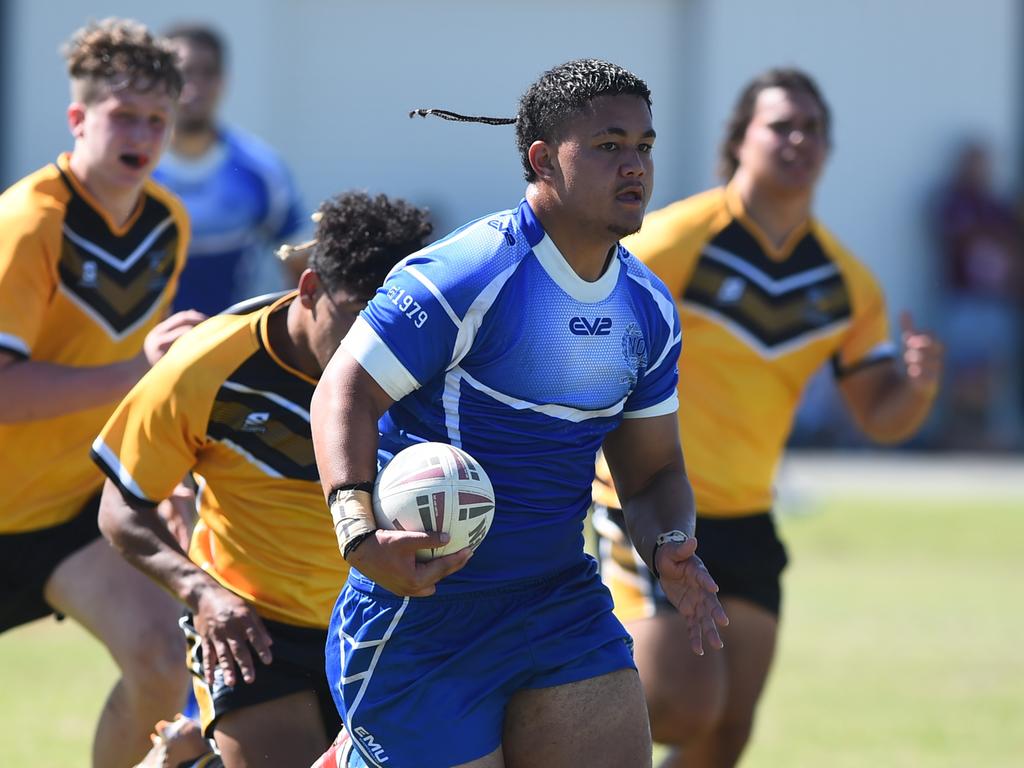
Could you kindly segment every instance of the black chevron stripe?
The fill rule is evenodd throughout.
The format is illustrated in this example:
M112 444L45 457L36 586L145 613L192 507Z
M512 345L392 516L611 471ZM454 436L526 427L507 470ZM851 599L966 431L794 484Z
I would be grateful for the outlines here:
M229 376L227 382L241 385L260 392L243 392L222 385L216 396L207 429L209 437L219 440L230 440L285 477L292 479L317 481L318 477L309 422L286 407L260 393L269 392L308 411L315 386L283 370L262 347ZM267 419L251 420L252 414L267 414Z
M58 264L58 271L61 283L66 290L91 309L116 333L122 333L151 311L154 305L161 300L175 268L178 243L178 230L172 225L159 237L149 252L128 272L122 272L82 250L68 239L64 238L62 254Z
M825 273L820 279L777 295L771 293L733 267L707 256L701 256L683 294L683 302L722 316L743 329L768 348L788 343L805 335L849 318L852 311L848 288L840 272ZM809 234L803 238L789 257L781 261L769 259L753 236L737 223L733 223L711 241L713 245L726 250L776 282L833 264L814 236Z

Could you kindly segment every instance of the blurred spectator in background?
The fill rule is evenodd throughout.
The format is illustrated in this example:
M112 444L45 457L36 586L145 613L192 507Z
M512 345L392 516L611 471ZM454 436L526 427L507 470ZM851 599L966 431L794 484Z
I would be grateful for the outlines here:
M1010 204L999 198L992 188L989 149L979 141L969 141L960 148L951 176L940 193L935 224L945 268L947 294L943 310L949 365L945 442L948 447L966 449L1008 449L1022 446L1020 383L1021 306L1024 295L1024 255L1020 225Z
M203 25L183 24L172 27L165 33L177 50L184 81L178 117L169 150L153 176L181 197L191 217L193 237L188 261L175 302L175 308L195 308L212 315L239 300L257 294L284 289L289 283L281 264L272 251L283 240L292 238L307 224L302 205L287 169L275 151L257 138L219 123L216 115L225 83L226 48L218 32Z

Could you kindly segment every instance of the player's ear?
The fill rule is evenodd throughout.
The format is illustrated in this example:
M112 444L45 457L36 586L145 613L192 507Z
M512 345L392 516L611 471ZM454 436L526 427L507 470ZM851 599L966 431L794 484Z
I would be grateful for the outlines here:
M531 167L538 178L545 180L549 180L555 175L556 149L554 146L544 141L538 140L531 145L528 151L528 157Z
M85 105L80 102L72 102L67 109L67 115L69 130L75 139L79 139L83 137L84 133Z
M298 283L299 299L304 308L312 310L316 303L318 292L322 289L322 284L318 275L314 270L307 268L300 275Z

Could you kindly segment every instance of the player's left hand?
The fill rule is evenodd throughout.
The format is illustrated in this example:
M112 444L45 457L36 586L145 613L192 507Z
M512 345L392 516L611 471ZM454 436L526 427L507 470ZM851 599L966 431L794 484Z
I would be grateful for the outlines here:
M902 356L908 382L916 390L930 396L934 395L938 390L943 364L944 347L933 335L915 328L910 312L903 311L900 317L902 348Z
M717 596L718 586L707 570L700 558L696 556L697 540L693 536L682 543L669 542L658 547L655 558L662 588L668 598L687 622L691 649L697 655L703 655L703 637L714 649L724 647L717 627L728 625L729 621Z

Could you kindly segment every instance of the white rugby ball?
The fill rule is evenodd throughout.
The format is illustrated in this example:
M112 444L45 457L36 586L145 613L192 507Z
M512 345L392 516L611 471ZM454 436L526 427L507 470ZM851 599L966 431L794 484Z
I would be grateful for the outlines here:
M412 445L398 452L379 474L374 486L373 505L376 522L382 528L391 530L447 532L451 538L445 547L418 550L416 556L418 561L425 561L456 552L468 546L475 550L490 529L494 516L495 497L491 482L479 463L465 451L445 443L427 442Z

